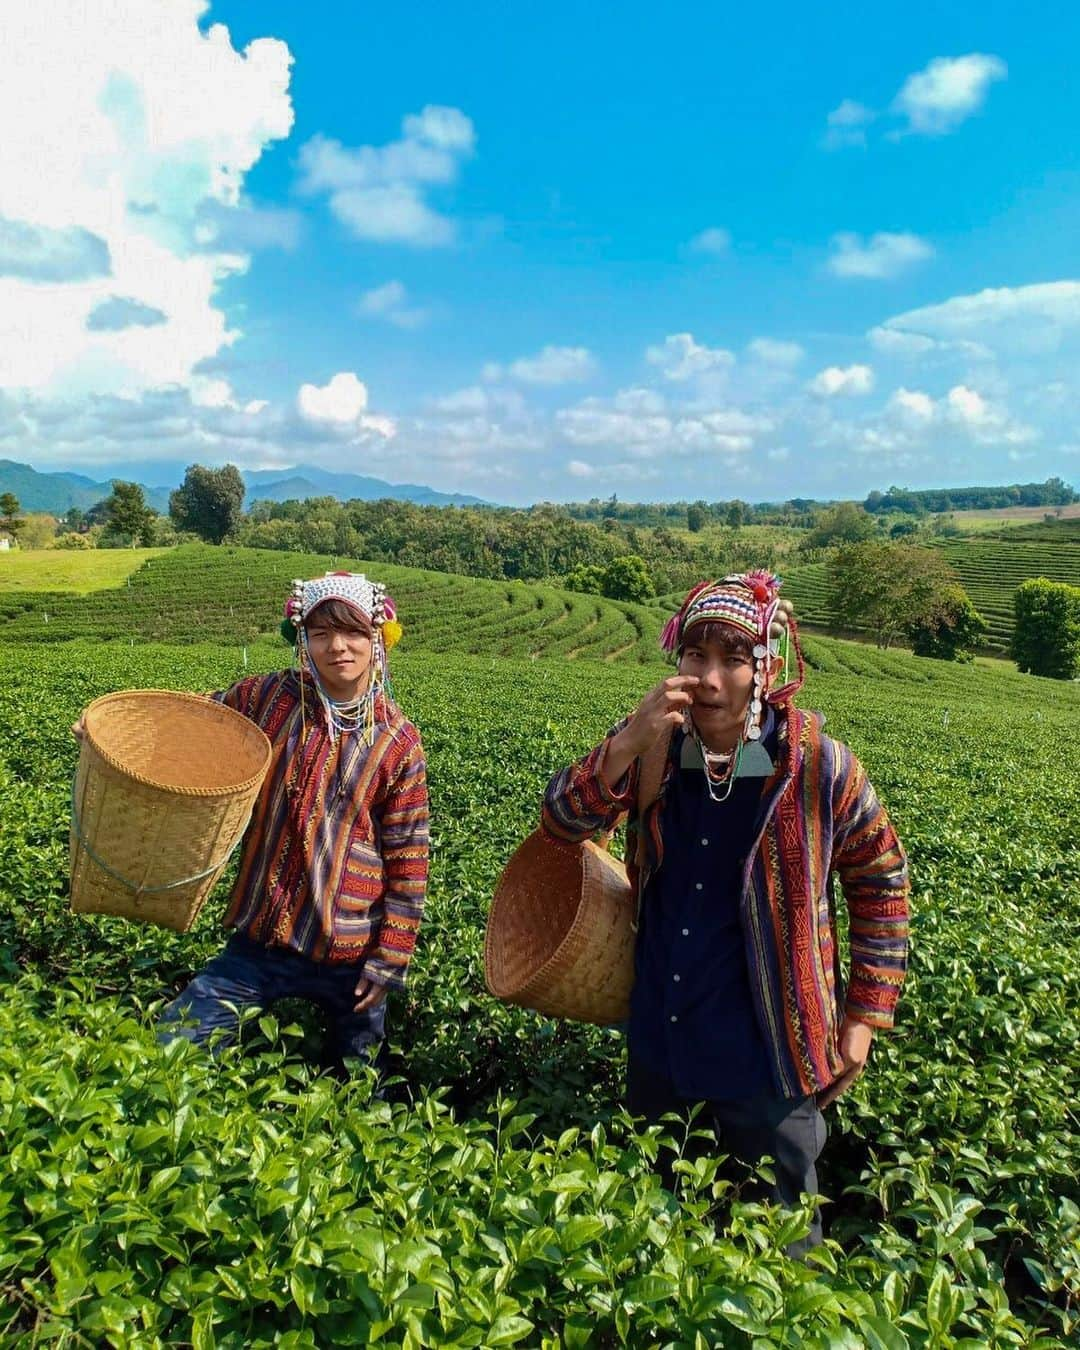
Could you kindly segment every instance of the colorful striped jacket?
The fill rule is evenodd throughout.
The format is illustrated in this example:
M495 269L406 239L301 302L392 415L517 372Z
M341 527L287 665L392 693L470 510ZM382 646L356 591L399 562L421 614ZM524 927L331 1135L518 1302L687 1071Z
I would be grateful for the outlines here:
M827 1087L843 1070L837 1042L841 1019L837 941L831 914L831 874L836 872L848 908L851 958L844 1013L877 1028L890 1028L907 966L909 881L905 856L891 823L856 757L847 747L822 733L823 717L790 707L778 709L780 748L776 770L763 786L763 824L745 863L740 907L754 1005L772 1055L773 1078L783 1096L800 1096ZM663 797L673 769L676 733L658 799L645 813L645 863L640 872L633 862L638 828L636 802L639 759L614 787L605 782L599 767L606 742L552 778L543 804L542 828L556 839L579 841L614 826L622 812L628 812L628 871L639 896L672 842L661 838Z
M299 675L289 671L248 678L213 697L260 725L272 744L272 759L245 835L239 872L224 922L262 945L289 948L317 961L332 963L363 961L364 975L386 986L402 987L422 917L428 866L428 804L425 762L418 732L390 699L377 699L374 743L369 747L350 734L330 740L321 705L308 682L301 707Z

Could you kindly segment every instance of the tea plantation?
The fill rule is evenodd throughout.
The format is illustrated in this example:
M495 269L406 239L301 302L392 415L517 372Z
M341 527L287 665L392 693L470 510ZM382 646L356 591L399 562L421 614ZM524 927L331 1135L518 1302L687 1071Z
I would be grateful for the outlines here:
M782 1253L807 1220L740 1200L708 1161L684 1164L680 1202L661 1189L650 1168L657 1134L638 1135L618 1108L623 1053L620 1033L550 1022L493 1001L482 988L482 934L488 900L503 862L534 821L547 775L594 742L661 672L650 652L658 612L549 591L387 569L409 634L393 665L399 699L424 732L433 804L433 870L428 912L407 995L392 1004L393 1080L381 1098L365 1076L343 1083L318 1072L319 1025L296 1005L252 1021L244 1045L214 1060L184 1043L156 1045L153 1012L221 944L222 887L187 936L68 912L66 878L73 716L95 695L119 687L219 688L247 670L276 668L288 650L256 636L275 627L282 582L326 561L217 551L218 581L182 586L193 555L162 555L118 591L51 600L49 625L5 595L0 687L0 1345L229 1346L843 1347L882 1350L1074 1345L1080 1335L1080 860L1077 690L986 666L961 668L819 639L806 696L865 761L911 853L915 913L913 962L896 1033L877 1037L869 1072L829 1115L831 1136L822 1176L830 1241L802 1265Z

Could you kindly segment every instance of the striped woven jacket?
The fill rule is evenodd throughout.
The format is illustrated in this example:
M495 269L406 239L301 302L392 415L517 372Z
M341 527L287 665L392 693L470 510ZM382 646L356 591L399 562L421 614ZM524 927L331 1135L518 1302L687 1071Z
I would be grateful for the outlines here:
M842 1013L876 1028L890 1028L907 964L909 887L906 860L894 829L857 759L847 747L822 733L822 716L788 706L779 710L780 763L763 788L763 824L745 863L740 908L754 1003L772 1058L773 1077L783 1096L799 1096L827 1087L844 1069L837 1042ZM599 767L606 742L552 778L543 805L542 828L555 838L579 842L601 829L611 829L623 812L629 812L627 857L632 860L639 821L635 810L639 759L617 785L607 784ZM676 733L658 799L645 813L646 861L642 870L629 861L628 871L640 897L652 872L662 865L664 848L678 845L661 837L663 799L682 734ZM832 873L837 875L849 914L850 968L846 996L838 986L837 937L833 930L830 895Z
M378 699L374 743L369 747L350 734L330 740L320 703L308 683L302 706L299 676L291 671L246 679L213 697L257 723L271 740L272 758L244 840L239 872L224 922L262 945L288 948L320 962L364 962L364 975L387 986L402 987L421 921L428 868L428 804L424 756L418 732L391 700Z

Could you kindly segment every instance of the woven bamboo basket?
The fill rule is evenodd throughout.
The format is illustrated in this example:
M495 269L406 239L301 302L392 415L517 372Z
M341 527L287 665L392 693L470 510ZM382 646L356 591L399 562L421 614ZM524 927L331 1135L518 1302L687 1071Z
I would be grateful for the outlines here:
M270 760L271 745L261 730L237 712L197 695L151 690L112 693L94 701L84 712L84 732L73 791L70 843L72 910L122 916L187 932L244 832Z
M502 874L488 918L485 943L485 976L488 989L499 998L552 1016L604 1025L626 1020L633 977L634 901L625 867L596 843L565 844L536 831L515 852Z

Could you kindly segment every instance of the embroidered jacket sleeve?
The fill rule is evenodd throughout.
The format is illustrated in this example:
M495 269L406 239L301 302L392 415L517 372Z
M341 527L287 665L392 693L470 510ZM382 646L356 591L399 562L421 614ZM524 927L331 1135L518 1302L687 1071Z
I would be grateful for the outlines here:
M266 701L266 695L274 690L280 684L281 676L263 675L251 675L224 690L212 692L207 697L240 713L255 722L259 723L259 714Z
M890 1028L906 971L909 936L909 880L905 854L891 822L857 758L845 746L837 745L837 771L833 786L833 867L838 875L849 913L851 967L845 1009L849 1017L877 1028Z
M604 741L581 759L556 773L549 782L542 806L541 829L555 839L577 843L589 838L599 831L612 829L621 815L629 811L635 801L640 760L636 759L617 784L609 784L604 775L602 761L609 740L626 726L629 719L624 719L610 731Z
M364 965L365 974L376 983L393 988L404 988L407 968L415 948L423 912L428 872L429 844L429 810L425 760L422 745L414 730L414 743L400 764L387 793L381 816L381 850L385 874L384 910L375 944Z

